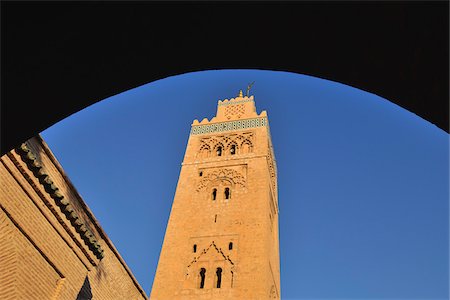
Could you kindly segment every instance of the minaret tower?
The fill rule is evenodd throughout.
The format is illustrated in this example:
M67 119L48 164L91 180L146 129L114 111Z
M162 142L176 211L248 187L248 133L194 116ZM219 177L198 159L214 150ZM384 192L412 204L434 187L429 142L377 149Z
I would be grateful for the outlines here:
M253 96L244 96L241 90L238 96L229 100L218 101L217 114L212 119L194 120L181 170L168 224L151 293L151 300L187 299L280 299L280 275L279 254L277 177L276 166L266 111L257 114Z

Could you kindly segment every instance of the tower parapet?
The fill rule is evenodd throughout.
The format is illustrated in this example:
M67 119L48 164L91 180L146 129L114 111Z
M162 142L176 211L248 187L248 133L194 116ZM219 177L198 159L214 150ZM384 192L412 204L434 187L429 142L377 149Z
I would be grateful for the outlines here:
M214 133L219 132L252 128L263 127L268 125L267 112L263 110L258 116L254 100L254 96L245 96L239 95L237 97L218 101L217 111L216 115L210 120L204 118L200 123L196 118L192 124L191 135Z

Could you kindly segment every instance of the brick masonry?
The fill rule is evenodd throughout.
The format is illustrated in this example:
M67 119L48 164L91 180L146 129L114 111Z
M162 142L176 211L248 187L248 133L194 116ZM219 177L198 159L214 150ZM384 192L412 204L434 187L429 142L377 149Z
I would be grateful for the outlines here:
M30 139L20 147L0 157L0 299L90 299L147 299L145 293L87 206L42 138L38 136Z
M151 299L157 300L176 299L280 299L279 239L278 234L278 201L276 168L266 111L257 114L253 96L245 97L241 93L237 98L218 102L217 115L210 120L194 120L181 171L151 293Z

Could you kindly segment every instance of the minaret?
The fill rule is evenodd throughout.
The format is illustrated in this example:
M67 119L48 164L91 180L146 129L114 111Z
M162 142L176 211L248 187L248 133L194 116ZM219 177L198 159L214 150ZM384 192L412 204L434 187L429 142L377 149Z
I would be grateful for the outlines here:
M229 100L218 101L217 114L212 119L194 120L192 126L167 227L150 298L156 300L186 299L280 299L280 275L279 254L277 177L276 166L266 111L257 114L253 96L244 96L241 90L238 96Z

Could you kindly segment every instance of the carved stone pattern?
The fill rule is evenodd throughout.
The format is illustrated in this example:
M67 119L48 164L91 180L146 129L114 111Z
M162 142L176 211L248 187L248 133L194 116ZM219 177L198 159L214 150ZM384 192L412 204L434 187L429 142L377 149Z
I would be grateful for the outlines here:
M202 125L198 125L192 126L191 131L191 135L205 134L217 132L222 132L227 131L238 130L250 128L262 127L267 126L268 122L266 117L262 117L264 118L259 118L240 120L224 122L211 124Z
M204 189L208 186L211 181L226 179L230 180L233 184L238 185L244 188L246 187L246 181L243 175L242 175L238 172L232 169L220 169L212 172L208 174L205 174L203 179L201 179L196 189L198 192Z
M214 242L214 240L208 247L208 248L202 250L198 256L194 257L194 259L189 263L190 264L186 267L189 268L195 263L200 260L201 256L202 256L207 253L210 249L213 249L222 256L224 260L229 262L233 267L234 265L234 264L227 254L226 256L220 247L219 249Z
M269 148L268 154L267 157L268 164L270 176L271 176L271 181L274 193L276 193L277 189L276 180L276 166L275 166L273 158L271 149Z
M225 109L225 116L228 116L226 117L231 118L231 116L236 115L239 117L245 113L245 108L243 104L237 104L239 105L227 106Z
M272 285L269 297L269 299L278 299L278 294L276 289L274 285Z
M251 148L253 145L253 140L254 136L253 133L244 133L242 134L226 135L209 137L201 139L200 144L200 150L205 149L214 149L218 146L222 146L224 151L228 149L233 145L239 148L245 143L249 144Z

